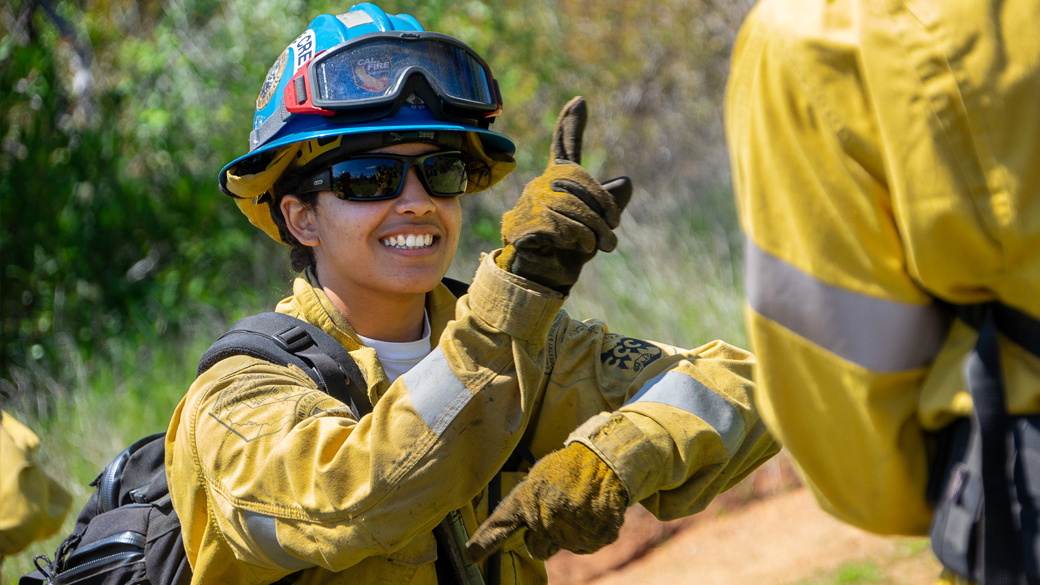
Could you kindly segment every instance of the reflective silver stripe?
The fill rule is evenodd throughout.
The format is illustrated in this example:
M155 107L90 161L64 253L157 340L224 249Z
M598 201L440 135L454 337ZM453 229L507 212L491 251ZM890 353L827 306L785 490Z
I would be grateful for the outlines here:
M636 402L652 402L664 404L684 410L700 418L717 431L723 440L730 455L736 452L744 439L745 431L744 421L735 408L723 398L689 375L677 372L668 372L650 380L625 404L632 404Z
M280 567L291 570L298 570L308 568L314 565L298 558L287 552L280 544L276 535L276 519L271 516L249 511L244 511L247 529L250 535L266 555Z
M410 393L413 406L432 431L439 437L451 421L473 396L466 387L453 373L440 349L436 348L418 364L402 376Z
M847 360L872 370L886 372L898 372L925 366L933 360L945 338L948 321L934 304L918 305L885 300L853 292L823 283L788 263L759 249L750 239L746 239L747 277L747 296L749 304L755 311L814 343Z

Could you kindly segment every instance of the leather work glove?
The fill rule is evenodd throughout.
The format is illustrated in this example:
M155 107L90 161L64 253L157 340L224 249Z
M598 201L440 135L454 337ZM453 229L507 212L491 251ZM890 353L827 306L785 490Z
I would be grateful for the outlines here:
M527 477L512 490L466 544L466 553L474 563L486 558L499 548L517 529L526 528L525 542L529 551L535 558L546 559L562 548L580 554L589 554L616 540L623 522L628 500L627 490L618 477L599 456L582 443L572 443L563 449L549 454L533 466Z
M618 226L621 214L632 194L631 181L625 176L601 184L580 166L583 134L587 118L587 108L583 97L577 96L565 105L556 123L549 164L544 173L526 185L515 207L504 214L502 228L503 250L496 260L497 265L507 271L566 294L577 280L582 267L600 250L610 252L616 247L617 238L612 230Z

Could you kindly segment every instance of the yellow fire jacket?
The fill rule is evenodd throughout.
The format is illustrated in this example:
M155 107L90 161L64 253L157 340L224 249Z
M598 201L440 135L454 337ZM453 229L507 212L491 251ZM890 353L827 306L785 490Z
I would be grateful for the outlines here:
M753 349L758 357L759 407L770 431L789 449L822 507L847 522L878 533L924 534L932 514L925 493L935 430L972 411L962 369L977 337L973 329L938 310L933 298L960 305L996 300L1040 319L1040 4L1035 0L762 0L745 22L735 47L726 100L726 123L739 216L747 238L747 320ZM1040 412L1040 361L1005 339L1000 340L1009 412L1016 414Z
M693 514L778 450L750 404L751 354L717 341L691 351L610 334L599 321L577 322L561 310L562 296L498 269L490 255L481 264L469 293L458 301L441 285L426 297L435 349L422 362L390 385L372 349L363 346L310 274L296 280L293 294L276 309L307 320L333 335L350 351L368 382L374 412L356 421L343 404L319 391L303 372L241 356L225 359L198 378L176 410L167 435L167 475L196 583L268 583L305 568L299 583L436 583L434 526L451 510L460 509L470 534L487 515L486 487L522 437L537 458L578 439L592 446L618 473L632 498L663 519ZM546 582L543 564L528 557L520 533L507 542L502 559L502 584ZM603 411L620 411L627 421L615 434L592 441L573 430ZM503 495L522 477L519 472L503 475Z

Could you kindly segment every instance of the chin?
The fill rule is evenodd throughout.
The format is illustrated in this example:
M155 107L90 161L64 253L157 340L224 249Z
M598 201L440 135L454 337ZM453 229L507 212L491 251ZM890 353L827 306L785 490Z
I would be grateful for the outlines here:
M446 271L442 272L438 271L437 273L424 274L420 275L404 275L393 279L391 289L402 294L425 294L431 291L437 287Z

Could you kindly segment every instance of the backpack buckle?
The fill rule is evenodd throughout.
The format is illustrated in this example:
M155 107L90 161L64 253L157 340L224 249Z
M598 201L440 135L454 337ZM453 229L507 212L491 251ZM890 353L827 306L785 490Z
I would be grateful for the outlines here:
M144 504L149 503L147 497L147 487L135 489L130 491L129 494L132 500L136 504Z
M313 341L310 335L302 328L298 326L294 326L274 335L273 338L282 348L292 353L296 353L312 344Z

